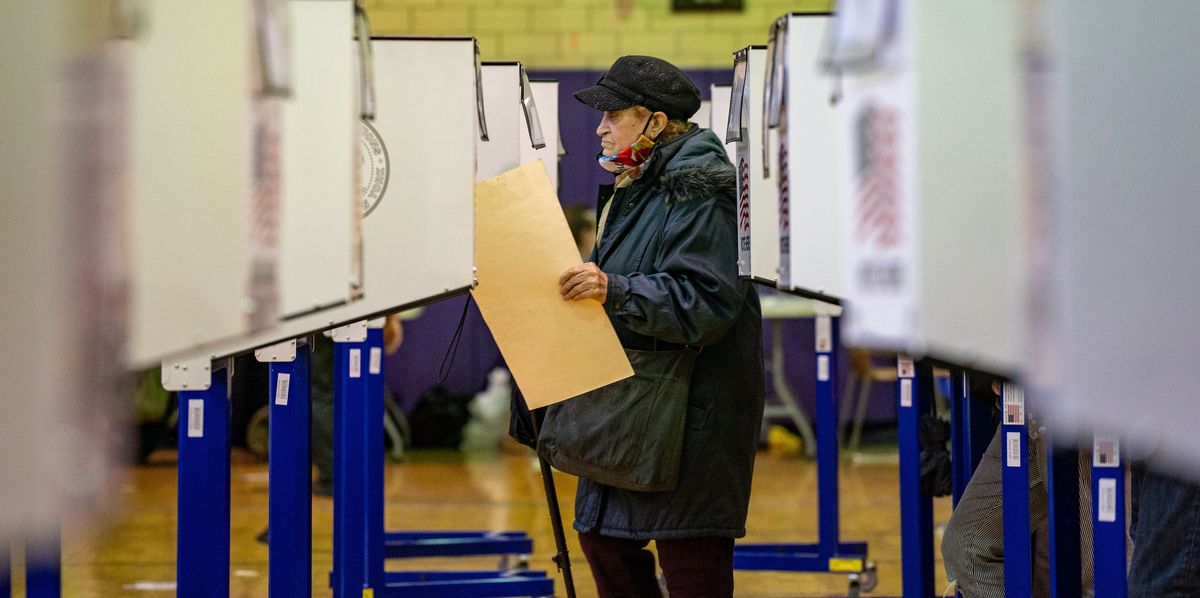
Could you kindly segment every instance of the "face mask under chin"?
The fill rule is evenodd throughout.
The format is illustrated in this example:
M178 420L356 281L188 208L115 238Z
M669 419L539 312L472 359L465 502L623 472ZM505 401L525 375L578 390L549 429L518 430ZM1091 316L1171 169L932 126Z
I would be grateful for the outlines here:
M649 159L656 142L645 135L652 118L652 114L646 121L638 138L631 144L608 156L602 151L597 155L598 164L607 171L616 174L620 174L644 163Z

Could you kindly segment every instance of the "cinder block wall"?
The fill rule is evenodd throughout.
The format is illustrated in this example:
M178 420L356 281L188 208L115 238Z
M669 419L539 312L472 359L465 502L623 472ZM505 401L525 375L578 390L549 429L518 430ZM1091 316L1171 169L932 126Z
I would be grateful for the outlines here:
M664 58L684 68L731 67L733 51L751 44L765 44L769 26L776 17L787 12L829 12L834 0L744 0L744 10L728 12L676 13L671 10L671 0L368 0L367 5L374 35L475 36L479 41L483 60L520 60L530 69L605 69L615 57L626 54L647 54Z

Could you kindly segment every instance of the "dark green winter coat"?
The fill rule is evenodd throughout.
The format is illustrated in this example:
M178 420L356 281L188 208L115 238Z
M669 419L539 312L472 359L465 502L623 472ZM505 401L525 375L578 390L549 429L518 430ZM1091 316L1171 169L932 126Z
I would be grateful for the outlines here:
M702 346L691 381L679 483L673 491L647 493L623 490L580 479L576 498L575 529L626 538L743 537L755 455L763 409L763 371L760 304L754 287L737 276L735 173L718 138L711 131L693 126L689 132L656 146L653 157L633 184L612 194L611 189L601 189L599 214L611 196L614 203L592 260L609 276L605 308L625 349L666 350L686 345Z

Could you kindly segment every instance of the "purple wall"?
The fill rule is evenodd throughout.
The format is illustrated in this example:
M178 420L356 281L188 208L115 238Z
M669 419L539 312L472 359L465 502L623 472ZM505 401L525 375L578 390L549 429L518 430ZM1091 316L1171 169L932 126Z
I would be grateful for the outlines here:
M598 112L578 102L571 93L596 83L602 71L530 71L530 78L559 80L560 86L560 131L566 153L559 163L560 199L564 205L582 205L595 208L597 186L611 180L611 176L597 166L595 158L599 145L594 131L599 121ZM428 306L421 317L405 323L405 342L397 354L389 358L386 364L387 383L405 409L410 411L422 394L438 384L438 372L462 313L465 298L459 297ZM477 393L485 387L487 372L502 362L498 349L477 308L472 304L468 312L454 363L445 381L446 388L455 393ZM785 369L790 386L811 415L813 406L812 392L815 373L812 320L785 322L787 364ZM872 393L869 421L895 421L894 389L878 384ZM708 99L710 84L731 84L732 70L720 69L687 71L700 89L703 99ZM839 379L844 379L846 361L843 357L838 373ZM769 330L764 333L764 347L769 347ZM767 392L773 392L768 379Z

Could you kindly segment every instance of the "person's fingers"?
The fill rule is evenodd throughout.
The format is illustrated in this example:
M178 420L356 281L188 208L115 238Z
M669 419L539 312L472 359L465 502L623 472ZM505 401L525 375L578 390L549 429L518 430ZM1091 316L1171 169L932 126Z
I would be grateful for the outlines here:
M569 279L585 269L588 264L579 264L568 267L560 276L558 284L562 285Z
M595 298L596 292L596 285L591 282L586 282L572 288L570 292L564 297L568 300L580 300L590 298Z
M560 285L560 292L564 292L564 293L573 287L595 279L595 275L590 272L579 272L564 283Z

